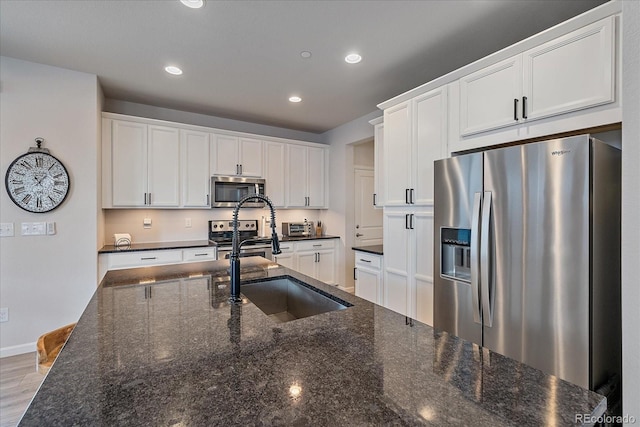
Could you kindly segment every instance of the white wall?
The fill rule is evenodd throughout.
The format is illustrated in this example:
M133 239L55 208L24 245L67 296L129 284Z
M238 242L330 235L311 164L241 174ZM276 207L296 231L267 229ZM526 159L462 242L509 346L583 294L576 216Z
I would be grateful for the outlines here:
M353 194L353 190L349 191L349 184L353 189L353 167L354 149L352 144L373 138L373 126L367 122L381 115L378 110L324 133L323 141L330 145L329 174L329 209L321 212L321 218L327 234L337 235L341 237L337 258L337 281L340 286L346 288L352 286L353 280L353 266L345 261L353 258L352 249L353 239L347 228L347 220L353 216L352 209L352 200L350 213L348 196Z
M64 203L57 209L48 213L36 214L23 211L12 203L5 190L0 193L0 221L14 224L16 236L0 238L0 306L9 308L9 321L0 325L0 357L35 350L35 342L41 334L78 320L95 289L97 276L98 219L99 157L99 147L101 95L96 76L4 57L0 57L0 161L2 173L5 173L11 161L34 145L34 137L44 137L44 147L64 163L70 176L71 190ZM58 234L51 236L20 236L20 222L55 221Z
M640 261L640 227L638 223L640 216L640 120L640 2L627 0L623 2L623 27L622 34L623 56L623 118L622 141L623 152L622 161L622 304L623 330L623 413L634 415L637 423L640 418L640 281L638 277L638 265Z

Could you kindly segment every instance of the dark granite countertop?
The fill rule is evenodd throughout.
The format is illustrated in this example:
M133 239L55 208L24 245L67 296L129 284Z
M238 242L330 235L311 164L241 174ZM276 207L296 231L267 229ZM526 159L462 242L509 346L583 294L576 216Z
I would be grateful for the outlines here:
M352 250L357 251L365 252L377 255L383 255L383 245L369 245L367 246L360 246L352 247Z
M341 237L337 236L327 235L324 235L320 236L282 236L279 241L286 242L304 241L307 240L317 240L334 239L338 239Z
M413 425L474 425L479 426L576 425L576 414L602 415L606 407L606 398L418 322L411 327L401 315L256 256L242 260L242 281L290 275L351 303L353 307L283 323L275 323L250 301L237 305L228 304L228 262L222 261L111 271L105 277L20 422L20 426L43 426L100 425L111 426L312 425L316 426Z
M194 240L190 241L159 242L139 243L135 243L125 246L105 245L98 251L99 254L104 253L133 252L138 251L165 250L195 248L202 247L215 246L215 244L211 243L207 240Z
M141 243L133 243L126 246L104 245L98 252L99 254L108 253L131 252L140 251L163 250L180 249L216 246L215 243L211 243L207 240L193 240L191 241L157 242ZM290 242L310 240L335 239L339 239L339 236L324 235L320 236L290 237L284 236L280 238L280 241L285 242Z

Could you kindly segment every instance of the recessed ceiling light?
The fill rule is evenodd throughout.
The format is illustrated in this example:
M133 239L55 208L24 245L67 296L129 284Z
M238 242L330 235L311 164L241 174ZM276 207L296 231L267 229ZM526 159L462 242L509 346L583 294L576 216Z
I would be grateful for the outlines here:
M182 4L190 8L196 9L201 8L204 6L204 0L180 0Z
M179 68L175 66L167 66L166 68L165 66L165 71L170 74L175 75L182 75L183 73L183 71Z
M311 57L312 55L312 53L308 51L303 51L300 53L301 57L306 59Z
M350 53L345 57L345 61L350 64L354 64L359 63L362 59L362 58L359 54L355 53Z
M293 103L298 103L302 101L302 99L298 96L291 96L290 98L289 96L289 101Z

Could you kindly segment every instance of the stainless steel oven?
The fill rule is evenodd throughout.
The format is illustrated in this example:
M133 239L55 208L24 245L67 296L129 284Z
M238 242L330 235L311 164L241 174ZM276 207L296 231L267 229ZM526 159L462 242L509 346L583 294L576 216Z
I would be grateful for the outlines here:
M258 239L258 220L239 220L238 228L239 238L242 243L240 253L240 257L261 256L272 261L272 248L269 239ZM227 220L209 221L209 241L217 244L218 259L228 259L232 251L232 247L233 221ZM254 238L257 241L253 242Z
M240 257L260 256L270 260L272 260L272 252L270 244L256 244L252 246L245 243L241 248L240 253ZM218 259L229 259L232 249L231 245L225 246L218 246Z
M211 207L216 208L231 208L235 207L238 201L247 196L254 194L265 195L265 180L257 178L249 178L229 176L211 176ZM264 203L261 201L250 202L243 204L244 207L264 207Z

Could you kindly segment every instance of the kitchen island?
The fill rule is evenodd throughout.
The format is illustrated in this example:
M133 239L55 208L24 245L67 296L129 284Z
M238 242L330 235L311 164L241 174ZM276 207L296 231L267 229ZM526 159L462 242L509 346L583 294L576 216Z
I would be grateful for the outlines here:
M246 258L242 260L242 283L282 276L291 276L353 305L347 308L283 323L276 323L246 298L242 304L229 304L228 261L219 261L111 271L104 278L21 421L20 426L106 425L111 426L300 425L515 425L579 425L586 416L599 417L606 409L606 398L415 321L261 258Z

